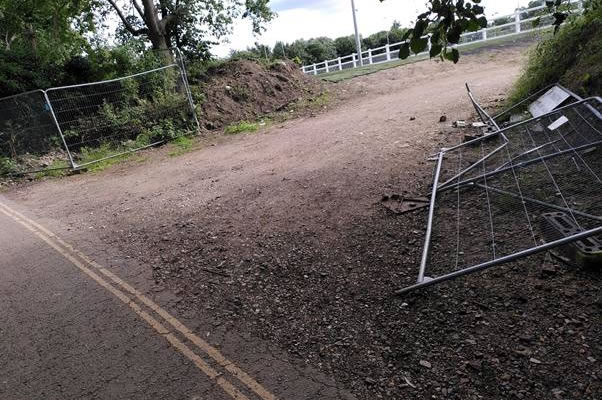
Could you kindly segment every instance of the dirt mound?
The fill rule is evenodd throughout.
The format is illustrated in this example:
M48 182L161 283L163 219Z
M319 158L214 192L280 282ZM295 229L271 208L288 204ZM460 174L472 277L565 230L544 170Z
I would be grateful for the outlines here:
M221 64L208 70L204 81L197 83L196 90L201 90L205 99L201 107L201 124L208 130L216 129L241 120L254 120L263 115L282 110L290 103L315 94L321 91L323 84L316 80L304 75L293 62L277 62L267 66L256 62L245 60L238 60Z

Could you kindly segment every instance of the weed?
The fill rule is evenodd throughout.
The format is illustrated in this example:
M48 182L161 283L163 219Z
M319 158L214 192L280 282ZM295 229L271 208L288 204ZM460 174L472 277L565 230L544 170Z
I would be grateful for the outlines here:
M177 138L170 142L169 147L170 145L170 151L168 152L168 156L173 157L179 156L197 149L199 147L197 142L193 139L186 136L182 136Z
M549 85L560 82L584 97L599 94L602 87L602 7L564 24L557 34L541 42L530 52L528 64L515 85L508 100L509 105L514 104L531 94Z
M54 160L48 167L42 171L35 173L35 179L40 179L46 177L57 177L66 176L69 172L70 166L68 162L64 160Z
M104 160L93 163L86 166L86 169L91 172L103 170L121 161L128 159L132 153L127 153L117 156L113 156L121 152L119 150L107 143L103 143L99 148L82 148L78 164L82 165L94 161L104 159Z
M250 98L250 94L247 88L246 88L242 86L233 86L235 87L230 87L228 91L230 96L234 100L238 102L241 102L246 101Z
M7 175L16 172L18 168L17 164L11 159L9 158L0 156L0 176Z
M247 132L254 132L258 130L260 125L258 122L241 121L235 124L232 124L225 128L225 134L229 134L229 135L242 133Z

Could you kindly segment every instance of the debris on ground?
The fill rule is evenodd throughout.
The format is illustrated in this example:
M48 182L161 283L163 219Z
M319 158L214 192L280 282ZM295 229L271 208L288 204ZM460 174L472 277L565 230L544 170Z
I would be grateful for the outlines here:
M425 197L403 197L397 194L391 195L384 195L381 201L384 207L396 214L400 215L409 212L414 211L425 208L429 207L429 199Z

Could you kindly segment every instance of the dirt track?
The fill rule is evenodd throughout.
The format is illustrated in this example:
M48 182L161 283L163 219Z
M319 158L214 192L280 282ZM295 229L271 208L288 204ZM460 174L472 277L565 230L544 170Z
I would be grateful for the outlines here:
M461 133L448 126L452 120L470 118L472 111L463 85L467 80L486 105L502 98L518 74L525 48L511 48L464 56L459 64L425 62L392 69L338 84L339 101L314 117L292 120L257 133L222 139L198 151L174 158L161 149L148 152L150 160L141 163L131 162L103 172L47 181L11 191L5 194L90 251L111 259L130 259L146 268L136 277L150 290L169 298L179 313L191 321L203 319L217 337L231 330L248 333L283 350L297 360L334 377L339 385L361 398L597 398L600 394L600 312L599 277L560 268L556 276L541 278L537 265L527 273L515 266L458 281L410 298L392 298L392 291L415 280L423 236L425 213L397 217L385 211L379 202L384 193L424 194L429 186L433 164L424 159L444 144L459 142ZM447 115L448 123L439 123L440 115Z

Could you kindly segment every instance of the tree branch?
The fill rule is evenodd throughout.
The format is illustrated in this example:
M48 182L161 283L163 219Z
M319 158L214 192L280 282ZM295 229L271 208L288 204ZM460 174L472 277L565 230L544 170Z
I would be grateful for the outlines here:
M132 0L132 2L137 11L143 20L145 20L144 12L141 6L139 5L137 0Z
M166 16L160 21L161 26L164 30L172 23L178 20L179 19L177 15L175 14L170 14Z
M114 0L107 0L111 5L113 8L117 13L123 23L125 27L132 35L136 36L147 33L148 31L146 28L136 29L132 26L128 20L127 20L122 11L117 5Z

